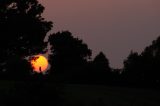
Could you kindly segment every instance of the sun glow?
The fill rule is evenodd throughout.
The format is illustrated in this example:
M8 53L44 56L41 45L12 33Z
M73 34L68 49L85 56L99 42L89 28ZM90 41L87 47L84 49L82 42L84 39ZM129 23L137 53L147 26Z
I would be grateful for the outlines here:
M33 57L32 56L31 63L33 70L34 71L38 73L41 73L46 71L48 67L48 60L46 59L47 58L42 55L37 55Z

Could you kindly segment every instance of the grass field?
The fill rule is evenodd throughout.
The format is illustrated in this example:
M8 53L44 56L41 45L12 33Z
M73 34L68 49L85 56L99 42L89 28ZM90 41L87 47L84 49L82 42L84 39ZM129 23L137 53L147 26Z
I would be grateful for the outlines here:
M141 89L121 87L111 87L99 85L93 85L65 84L57 84L56 86L58 97L58 106L160 106L160 90ZM9 81L0 81L0 106L6 106L6 103L11 101L10 100L9 98L23 99L20 101L22 105L24 101L26 105L28 101L31 105L34 99L38 102L36 99L31 97L33 95L28 96L28 95L24 89L21 85L20 88L17 88L17 85L22 84L19 82L17 83ZM45 106L54 106L50 103L53 102L55 98L54 93L55 95L55 84L50 83L46 83L45 86L45 90L39 91L44 93L43 94L42 96L42 93L36 93L37 97L43 96L42 97L43 98L49 98L49 99ZM18 94L19 97L17 97L17 92ZM28 105L28 106L32 106L30 105ZM32 98L33 100L30 99Z
M160 91L155 90L143 89L127 88L115 87L111 87L96 85L65 85L63 90L62 90L64 94L63 94L65 102L66 102L67 106L106 106L160 106Z

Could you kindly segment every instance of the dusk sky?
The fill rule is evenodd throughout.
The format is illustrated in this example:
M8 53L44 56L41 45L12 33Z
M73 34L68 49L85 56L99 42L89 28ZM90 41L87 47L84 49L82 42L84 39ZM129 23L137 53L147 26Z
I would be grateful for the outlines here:
M111 67L117 68L121 68L123 65L123 61L129 54L131 50L136 51L140 53L146 46L150 45L153 40L157 38L160 34L160 0L40 0L43 5L44 5L46 9L43 15L46 19L54 22L53 32L65 30L69 30L71 32L77 37L81 38L93 51L94 57L98 52L103 51L106 55L110 62Z

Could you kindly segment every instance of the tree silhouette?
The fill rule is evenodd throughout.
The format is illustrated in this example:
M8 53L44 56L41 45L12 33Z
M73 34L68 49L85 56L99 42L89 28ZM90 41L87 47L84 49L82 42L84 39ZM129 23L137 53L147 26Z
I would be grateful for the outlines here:
M110 66L109 65L109 61L106 57L103 52L100 52L95 58L93 61L93 64L92 68L93 66L92 72L94 76L93 80L94 78L96 81L94 82L99 83L105 83L111 81L112 77L113 77Z
M143 78L143 72L141 68L142 66L141 56L136 52L131 51L131 52L127 58L124 62L124 70L122 74L124 76L124 80L129 83L135 84L136 83L140 83L140 82Z
M138 83L142 85L149 86L159 86L160 84L160 76L159 72L160 68L160 37L157 38L157 39L153 41L151 45L145 48L143 52L139 55L135 52L130 52L132 53L128 56L127 60L124 61L124 69L123 73L122 73L126 80L132 83Z
M106 57L103 52L100 52L95 58L93 61L93 62L97 68L99 68L101 70L111 71L111 69L109 65L109 61Z
M159 72L160 68L160 37L157 38L157 39L153 41L151 45L145 48L146 49L142 52L143 62L144 63L143 67L144 65L143 69L145 72L145 78L148 83L152 83L159 84L160 86L160 76Z
M8 63L12 61L13 57L15 57L20 60L26 56L31 55L42 52L46 45L43 41L48 31L51 30L52 24L52 22L46 21L44 19L41 15L43 13L44 7L36 0L1 0L0 3L0 33L1 37L0 42L0 65L1 69L3 69L7 66L8 67L10 67Z
M83 43L83 41L77 38L74 38L70 32L66 31L62 32L60 32L53 34L49 37L49 41L51 45L51 47L52 55L50 55L51 71L53 72L60 73L61 75L65 73L65 75L66 77L69 73L70 75L68 77L72 74L74 74L78 72L79 69L80 71L82 67L83 69L84 63L85 65L88 59L89 59L91 55L91 51L85 43Z
M7 65L5 70L7 71L2 74L3 76L1 78L3 77L3 79L7 79L7 80L11 79L14 80L12 79L18 80L22 80L20 81L25 80L31 79L30 78L32 68L29 62L28 62L22 58L23 59L21 59L14 57L10 60L12 61L8 61L6 65Z

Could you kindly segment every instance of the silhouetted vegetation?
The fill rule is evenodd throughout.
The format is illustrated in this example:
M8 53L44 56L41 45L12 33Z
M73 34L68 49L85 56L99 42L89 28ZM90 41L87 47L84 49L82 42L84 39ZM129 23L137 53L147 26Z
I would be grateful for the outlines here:
M157 88L160 84L160 76L159 72L160 68L160 37L158 37L156 41L155 39L150 46L146 47L142 53L140 54L139 54L135 52L130 52L132 53L128 56L127 60L124 61L124 70L123 75L125 78L125 82L130 83L130 84L133 83L133 85L145 86L154 87L156 86Z
M97 84L105 84L112 80L113 74L112 70L109 65L109 61L106 57L103 52L100 52L94 59L93 61L90 61L89 70L88 78L90 81L90 83Z
M52 27L52 22L46 20L40 15L43 13L44 7L35 0L2 0L0 3L0 34L4 37L1 37L0 42L0 56L0 73L1 79L13 79L17 80L28 79L39 79L39 80L44 78L49 81L53 81L69 83L87 83L104 84L119 83L127 85L146 86L159 86L159 80L160 82L159 74L160 54L159 56L160 48L160 37L156 40L141 53L139 54L136 52L131 52L127 59L124 62L124 69L114 69L110 67L109 62L104 53L100 52L93 60L92 57L92 52L84 42L80 39L73 36L71 32L67 31L59 32L52 34L49 37L48 42L44 42L44 39L48 31L50 31ZM31 73L32 69L29 62L25 58L32 55L47 52L47 43L50 43L51 47L51 53L49 60L51 67L47 75L35 74Z
M46 46L47 43L44 43L43 41L48 31L51 30L52 24L52 22L46 21L44 19L41 15L43 13L44 7L40 4L39 4L37 0L1 0L0 3L0 33L1 37L0 42L0 65L1 69L9 69L5 67L11 67L7 65L12 63L9 62L13 62L14 65L15 64L13 58L15 58L21 60L25 57L31 55L43 52L43 50ZM25 61L24 59L23 61L21 62ZM3 71L6 72L8 71Z
M84 70L84 67L87 63L88 59L90 59L91 53L91 51L85 43L83 43L83 41L77 38L74 38L70 32L66 31L62 32L59 32L54 34L49 37L49 41L52 47L51 49L52 53L52 54L49 59L51 65L50 74L52 75L56 75L52 77L60 77L57 79L65 81L74 80L75 77L79 77L81 75L77 75L83 72L79 72Z
M8 81L12 86L15 90L16 91L7 91L3 96L3 89L1 92L2 95L0 97L4 99L0 101L0 105L20 105L27 106L44 105L49 103L53 105L57 103L53 101L57 99L59 98L56 94L57 91L52 88L53 90L52 92L47 92L48 88L48 87L45 86L45 81L42 81L42 75L32 75L31 71L32 71L30 63L25 59L28 56L46 52L45 49L48 43L43 41L47 33L51 30L52 26L52 22L48 21L47 21L40 15L43 13L44 7L36 0L0 0L0 36L1 34L0 43L0 81L1 83L5 83L6 86ZM54 95L51 101L49 97L47 96L51 96L50 94ZM10 86L10 84L7 85ZM2 85L1 88L3 88ZM11 84L13 83L14 85Z
M15 94L8 98L3 98L6 100L11 101L3 105L19 104L24 106L47 105L62 105L64 104L59 102L64 100L59 97L57 87L59 83L67 84L71 83L78 84L92 84L114 86L126 86L150 88L159 88L160 86L160 37L153 41L151 45L145 48L143 52L138 54L138 53L132 51L124 62L124 67L121 69L115 69L110 67L109 60L102 51L96 55L94 59L92 59L92 52L89 48L87 44L83 42L83 40L74 37L71 32L65 31L54 33L49 36L48 42L44 43L44 39L52 27L52 22L46 20L40 15L44 12L44 7L36 0L0 0L0 36L1 34L0 43L0 80L5 82L10 81L15 83L14 87L16 88ZM25 57L31 56L42 53L47 53L47 44L49 43L51 46L51 53L53 53L49 55L49 60L51 67L46 75L40 73L34 73L30 63ZM100 98L97 102L101 102ZM29 57L29 61L30 59L33 57ZM61 86L62 90L64 88ZM48 85L51 84L52 86ZM40 69L41 72L41 66Z

